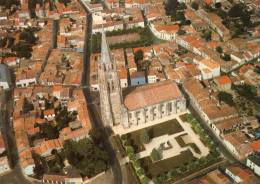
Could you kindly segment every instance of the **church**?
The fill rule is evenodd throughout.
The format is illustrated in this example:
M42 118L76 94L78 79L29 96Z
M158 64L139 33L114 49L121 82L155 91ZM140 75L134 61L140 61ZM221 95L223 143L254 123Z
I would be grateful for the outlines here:
M101 54L101 58L98 62L98 78L100 97L101 116L104 126L114 127L121 124L124 128L128 128L132 126L136 126L143 123L147 123L160 118L182 112L186 110L186 100L175 82L168 80L161 82L134 87L127 88L126 90L122 91L116 67L115 61L110 52L106 39L105 33L102 31Z

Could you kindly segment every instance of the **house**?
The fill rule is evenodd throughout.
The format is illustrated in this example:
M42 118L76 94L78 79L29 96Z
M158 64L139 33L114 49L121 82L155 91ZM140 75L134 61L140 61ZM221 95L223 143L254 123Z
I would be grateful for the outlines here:
M246 161L246 166L250 168L256 175L260 176L260 152L256 152L256 153L249 156L248 157ZM260 146L260 142L258 140L258 148L259 146L260 148L259 144Z
M254 173L247 169L246 169L239 165L230 165L225 169L225 173L237 184L241 183L252 184L259 184L260 182L259 178L254 175Z
M108 0L106 1L105 1L109 8L111 9L115 8L119 8L119 0Z
M151 22L150 27L150 29L156 37L157 37L163 40L167 40L170 41L175 40L177 33L179 29L179 26L177 25L170 25L156 24L152 24Z
M156 83L157 81L157 71L155 70L149 70L148 73L147 77L148 81L148 83Z
M204 176L197 178L189 182L189 184L232 184L232 183L228 177L219 170L214 170L208 173Z
M84 183L82 177L79 175L77 170L73 168L66 169L68 167L64 168L66 174L61 175L51 174L44 174L42 180L42 182L47 184L51 183L60 184L82 184Z
M252 141L250 145L254 152L260 152L260 140L255 140L257 141Z
M6 65L4 64L0 64L0 87L4 89L9 89L11 84L11 75L10 71Z
M242 160L246 158L251 154L254 152L250 146L249 141L245 134L246 133L240 132L242 131L238 131L224 136L223 141L223 143L229 150L234 156L240 160Z
M29 149L24 151L19 154L20 162L21 167L24 174L28 176L32 175L34 174L34 170L35 164L34 159L33 159L31 151Z
M6 149L3 137L0 131L0 155L5 152Z
M15 84L16 82L16 87L27 87L27 86L36 84L37 80L37 75L41 68L41 64L40 62L37 62L28 64L29 66L19 68L17 72L16 73L16 79Z
M54 109L48 109L44 111L44 118L48 120L49 121L50 121L54 120L55 116L55 112Z
M49 140L41 142L40 144L33 148L34 152L42 156L42 157L46 157L51 155L51 153L54 149L58 151L62 149L63 147L61 141L58 139L51 139L53 140Z
M146 73L142 71L138 72L140 71L133 71L135 72L131 72L130 75L131 86L142 85L146 83L145 74Z
M230 90L231 88L232 81L231 80L228 76L224 75L225 76L220 76L214 79L215 84L217 85L220 90Z
M169 80L164 81L151 84L134 87L128 91L123 94L124 98L124 104L128 112L128 120L129 125L136 125L148 122L174 114L186 111L186 100L179 89L176 83Z
M2 62L9 66L14 66L20 62L20 59L19 59L15 57L7 57L3 59L2 58Z
M91 11L92 12L101 12L103 9L103 7L101 3L94 3L96 4L87 3L87 5Z
M9 165L7 156L2 156L4 157L0 157L0 175L5 173L11 170Z
M220 65L216 62L214 60L207 58L205 58L201 60L196 64L200 65L198 67L201 72L202 76L202 78L203 80L212 79L212 78L220 76Z
M128 87L127 73L127 69L125 68L121 68L119 69L118 70L118 76L120 80L121 89L122 88Z
M135 62L134 57L133 50L131 49L126 49L126 52L127 64L128 62L127 66L128 68L130 73L136 71L137 71L137 66Z

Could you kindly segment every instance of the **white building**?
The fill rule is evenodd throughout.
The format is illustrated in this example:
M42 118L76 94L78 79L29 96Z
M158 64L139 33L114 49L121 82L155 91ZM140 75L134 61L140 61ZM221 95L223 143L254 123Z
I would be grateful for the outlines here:
M2 174L11 170L10 169L8 162L7 156L3 156L5 157L0 157L0 174Z
M161 25L150 23L149 26L152 33L158 38L163 40L172 41L176 39L176 36L179 29L179 26L177 25Z
M30 85L36 84L36 78L35 77L33 78L23 79L16 81L16 87L26 87Z
M198 67L201 72L202 76L202 78L203 80L212 79L212 78L220 76L220 65L214 61L210 59L206 58L205 58L200 61L194 63L198 64Z
M11 75L9 70L7 66L3 64L0 64L0 87L2 87L4 89L8 89L10 87L11 81Z
M161 82L142 86L138 87L130 93L124 96L124 104L128 112L128 126L141 124L174 114L182 112L186 110L186 100L180 91L176 83L168 80Z
M251 155L247 158L246 162L246 166L250 168L252 171L253 169L253 172L259 176L260 176L260 153L255 154Z

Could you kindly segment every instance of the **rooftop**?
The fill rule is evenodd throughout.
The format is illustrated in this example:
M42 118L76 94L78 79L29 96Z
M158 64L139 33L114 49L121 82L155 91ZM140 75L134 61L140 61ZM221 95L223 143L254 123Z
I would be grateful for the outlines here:
M168 81L159 82L159 83L142 86L129 89L125 95L124 98L124 103L126 107L130 110L134 110L138 109L155 104L169 100L176 99L182 97L182 95L176 83L173 82L168 80Z

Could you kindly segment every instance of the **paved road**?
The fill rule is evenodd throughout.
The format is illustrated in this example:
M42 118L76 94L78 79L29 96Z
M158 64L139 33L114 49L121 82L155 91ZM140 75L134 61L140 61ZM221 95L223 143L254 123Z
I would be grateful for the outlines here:
M121 167L118 160L117 161L116 155L109 138L110 137L107 132L102 123L102 121L98 114L98 110L96 109L94 104L92 102L94 101L93 96L89 88L84 88L83 91L84 91L85 97L88 103L89 114L92 121L92 127L96 127L102 131L104 146L109 155L109 156L111 160L111 166L113 174L113 183L116 184L123 184L127 182L122 181L122 176ZM86 12L87 16L87 28L85 33L84 56L84 71L82 75L82 86L89 86L90 62L91 49L92 45L91 46L92 28L92 14L86 6L84 2L80 1Z

